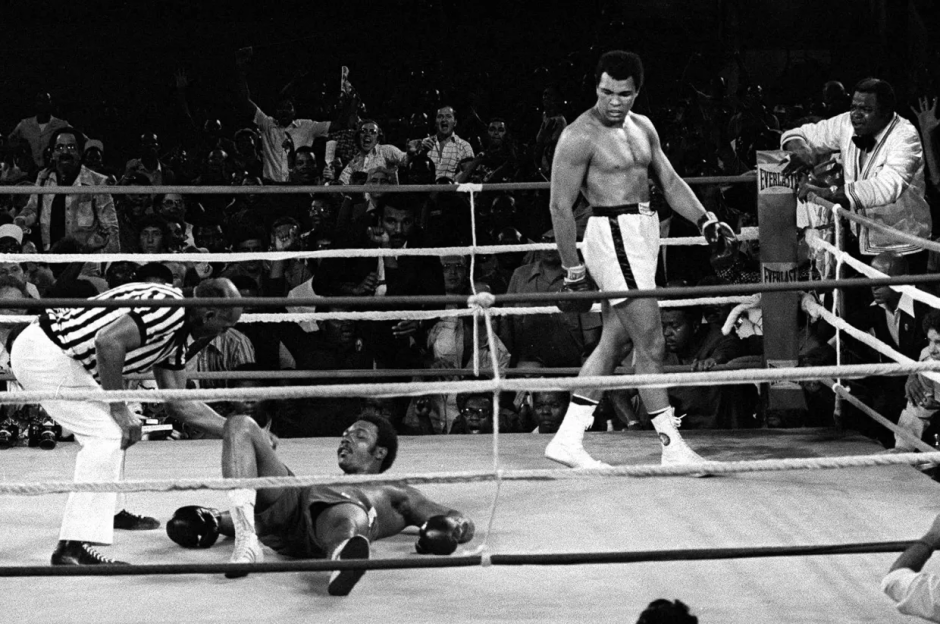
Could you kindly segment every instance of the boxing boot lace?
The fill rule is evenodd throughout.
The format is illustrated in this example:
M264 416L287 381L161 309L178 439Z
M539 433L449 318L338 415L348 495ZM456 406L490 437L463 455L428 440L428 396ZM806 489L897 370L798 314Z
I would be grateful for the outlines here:
M96 550L92 548L85 542L69 540L62 540L58 545L51 558L51 565L131 565L126 562L118 561L105 557Z

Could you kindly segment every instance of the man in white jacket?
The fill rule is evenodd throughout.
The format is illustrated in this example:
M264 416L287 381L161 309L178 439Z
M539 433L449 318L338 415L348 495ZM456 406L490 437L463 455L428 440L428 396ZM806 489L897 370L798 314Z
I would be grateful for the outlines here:
M781 139L782 148L790 153L790 161L783 173L799 173L839 153L844 169L844 185L825 188L803 183L799 197L804 198L810 192L882 224L925 239L930 237L932 225L929 207L925 198L924 158L921 141L915 126L895 112L896 98L890 83L874 78L866 78L855 86L850 111L814 124L807 124L783 133ZM858 252L867 262L883 251L894 251L907 257L911 273L926 272L927 252L918 246L886 234L853 224L851 229L857 238Z

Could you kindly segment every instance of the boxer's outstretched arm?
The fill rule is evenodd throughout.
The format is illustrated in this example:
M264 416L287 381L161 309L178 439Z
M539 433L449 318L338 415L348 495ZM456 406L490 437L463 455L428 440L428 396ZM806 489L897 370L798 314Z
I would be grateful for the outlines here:
M175 417L189 425L214 436L222 438L225 418L220 415L207 404L201 401L183 400L174 400L167 403L167 409ZM160 389L186 389L186 370L172 370L154 366L153 372L157 385Z
M431 518L435 516L445 516L453 520L456 525L455 537L458 543L465 543L471 541L475 532L475 526L472 520L456 510L448 508L429 499L418 490L411 487L405 486L400 488L392 498L393 505L409 525L422 526Z

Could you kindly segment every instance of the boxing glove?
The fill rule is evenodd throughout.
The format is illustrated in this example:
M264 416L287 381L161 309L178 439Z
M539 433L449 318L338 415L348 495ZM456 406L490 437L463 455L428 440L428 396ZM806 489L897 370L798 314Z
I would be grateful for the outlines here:
M706 212L698 221L698 225L711 250L711 263L720 266L731 263L737 250L737 239L735 233L729 225L719 220L713 212Z
M456 550L461 529L459 520L451 516L437 515L430 518L420 527L419 538L415 544L416 552L421 554L450 555Z
M564 279L564 284L560 292L564 293L573 292L589 292L597 290L596 286L587 271L583 265L566 269L566 276ZM585 299L575 299L559 300L557 306L563 313L575 313L580 314L589 312L594 302L592 299L583 298Z
M166 527L167 534L172 541L186 548L209 548L215 543L219 536L220 512L215 509L196 506L185 506L176 510L172 518L167 522Z

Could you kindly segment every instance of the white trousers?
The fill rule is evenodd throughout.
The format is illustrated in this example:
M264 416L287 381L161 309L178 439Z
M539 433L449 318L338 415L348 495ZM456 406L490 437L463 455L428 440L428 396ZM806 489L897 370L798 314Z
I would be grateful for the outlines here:
M114 481L123 479L125 452L121 450L121 431L111 415L108 403L95 401L57 401L53 400L40 403L50 417L73 432L81 447L76 456L74 482ZM16 338L11 353L11 368L18 382L28 391L58 391L65 389L103 390L100 385L81 363L67 356L45 333L37 323L33 323ZM105 544L113 543L113 518L118 500L116 493L73 493L68 497L60 532L59 540L74 540Z

